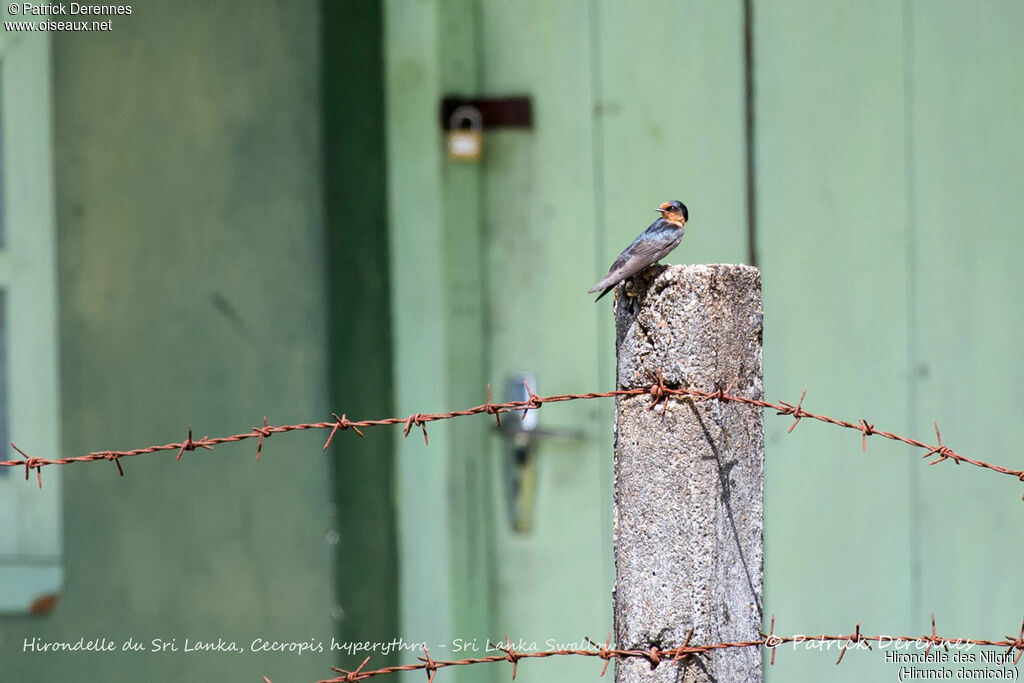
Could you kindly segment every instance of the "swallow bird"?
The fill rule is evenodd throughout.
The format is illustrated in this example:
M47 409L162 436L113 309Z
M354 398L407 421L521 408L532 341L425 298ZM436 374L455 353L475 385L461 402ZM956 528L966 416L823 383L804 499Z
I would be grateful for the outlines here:
M654 222L633 241L618 257L612 264L608 273L592 288L588 292L602 291L595 301L599 300L626 278L633 276L663 258L678 246L685 232L685 226L688 219L688 211L686 206L677 199L663 203L657 210L662 216Z

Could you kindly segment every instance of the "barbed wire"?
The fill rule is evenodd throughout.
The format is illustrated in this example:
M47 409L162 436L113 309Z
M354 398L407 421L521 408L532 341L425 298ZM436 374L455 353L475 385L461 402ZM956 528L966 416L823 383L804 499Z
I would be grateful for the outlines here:
M604 676L611 660L644 659L654 668L663 663L677 663L682 660L708 654L716 650L739 649L756 647L771 650L770 665L774 665L777 649L784 644L803 645L809 649L829 649L835 643L840 654L835 663L840 665L849 649L872 649L871 644L875 643L881 648L902 646L908 649L912 645L925 649L925 660L929 656L933 647L949 651L950 647L961 649L976 647L1006 648L1006 660L1012 654L1014 667L1019 663L1024 652L1024 620L1018 636L1008 635L998 640L950 637L937 635L934 612L931 616L931 633L919 636L864 635L859 621L852 633L844 635L798 635L782 636L775 634L775 618L771 617L769 633L759 632L760 639L699 645L689 643L695 630L691 630L682 644L670 648L620 649L611 646L611 635L602 646L587 638L594 649L566 649L535 651L518 651L512 648L510 639L506 638L505 645L494 646L501 654L457 660L434 660L425 645L420 646L424 653L417 662L366 670L371 657L366 657L356 669L331 668L341 676L321 680L316 683L353 683L374 677L402 672L423 670L427 673L428 683L432 683L438 670L450 667L505 662L512 664L512 679L516 677L518 664L521 660L569 656L593 657L604 661L600 674ZM265 675L265 683L273 683Z
M363 428L403 424L403 435L407 437L415 426L421 429L425 443L429 444L426 425L433 422L480 414L492 414L500 428L502 413L522 412L523 419L529 410L539 409L545 404L579 400L650 395L650 410L661 404L664 413L669 397L691 398L697 402L713 401L743 404L776 411L777 415L794 417L788 432L792 432L802 419L809 419L862 432L862 449L866 452L868 436L878 436L926 450L921 457L933 465L949 460L959 464L964 463L1013 477L1024 483L1024 470L1015 470L963 455L943 444L939 425L935 423L936 445L877 428L864 419L853 422L811 412L803 408L806 388L796 403L781 401L777 403L731 394L736 378L725 388L708 391L691 388L666 386L660 373L649 387L609 391L537 396L524 381L529 399L492 403L490 385L487 386L487 402L470 408L439 413L417 413L404 417L363 420L351 420L344 414L332 413L332 420L288 425L270 425L264 415L263 425L231 436L194 438L190 426L185 441L121 451L95 451L84 455L51 459L31 456L12 442L11 446L24 459L0 461L1 467L24 467L26 481L32 471L36 471L38 484L42 486L41 471L44 466L103 460L114 462L120 475L125 476L120 460L129 457L166 451L177 451L176 461L180 461L185 452L200 449L212 450L216 445L257 439L256 458L260 460L264 440L276 434L310 430L330 430L323 449L329 446L337 432L351 430L364 437Z

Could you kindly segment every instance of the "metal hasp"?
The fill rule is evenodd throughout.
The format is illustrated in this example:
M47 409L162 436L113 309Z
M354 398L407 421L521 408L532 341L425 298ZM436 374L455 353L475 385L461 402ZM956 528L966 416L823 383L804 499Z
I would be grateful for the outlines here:
M445 95L439 104L439 117L442 130L449 130L456 125L452 121L452 115L458 108L468 106L480 111L482 127L486 130L501 128L520 128L529 129L533 127L532 99L528 96L522 95L495 97L469 97L458 95Z

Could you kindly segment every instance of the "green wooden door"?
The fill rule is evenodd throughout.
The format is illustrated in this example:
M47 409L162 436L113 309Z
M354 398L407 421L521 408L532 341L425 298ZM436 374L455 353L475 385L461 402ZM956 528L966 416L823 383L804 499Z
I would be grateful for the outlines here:
M487 253L489 380L496 384L520 367L536 372L542 393L613 388L614 358L610 301L593 304L586 292L625 245L656 216L652 208L675 197L695 205L691 233L670 262L744 259L745 209L725 197L743 195L742 83L711 85L713 65L720 60L739 68L739 13L704 12L665 1L628 6L618 3L480 3L480 45L483 93L529 92L537 113L534 131L493 133L482 173L484 239ZM545 648L555 642L580 642L585 634L601 643L610 629L611 541L611 401L550 406L541 411L542 428L582 428L583 440L540 438L535 530L513 534L500 514L495 521L497 558L495 570L499 600L491 621L502 633L537 635L526 640ZM523 666L538 675L530 680L591 679L598 673L593 661L565 661ZM701 26L697 46L674 41L674 25ZM714 150L704 146L706 133L735 141L731 148ZM689 108L690 92L708 89L708 107ZM492 463L504 457L505 443L492 446ZM650 16L667 18L652 32Z
M508 378L520 370L535 374L538 393L560 393L602 386L602 370L608 371L607 344L608 303L595 307L585 291L593 284L603 211L596 195L594 92L590 40L588 7L580 3L478 3L480 90L485 94L528 93L536 112L533 130L496 132L488 136L481 181L483 244L485 254L487 376L493 387L504 387ZM540 428L566 432L566 436L540 436L536 452L536 482L531 505L529 480L524 484L525 504L533 507L532 529L513 532L505 480L508 439L490 439L494 600L488 632L499 638L506 634L530 648L587 647L584 635L602 641L610 628L611 546L610 461L609 457L611 402L576 402L546 407L538 414ZM592 662L564 660L521 664L520 673L526 681L579 680L597 675ZM533 46L529 59L523 59L523 45Z
M394 0L387 5L390 194L399 411L409 413L480 403L487 381L498 391L509 372L532 370L542 393L611 388L614 365L609 303L592 304L583 293L665 199L682 198L692 209L688 235L669 262L743 262L748 256L743 2L491 2L487 0ZM1015 355L1024 322L1016 305L1024 151L1018 129L1024 114L1019 36L1024 20L1019 3L751 2L756 242L764 281L766 393L793 401L808 387L807 406L926 439L938 419L945 439L984 458L1014 467L1023 381ZM907 448L873 439L863 455L858 438L816 423L787 434L788 421L766 420L766 612L785 633L852 632L855 624L880 634L924 633L934 609L942 633L987 638L1019 629L1021 550L1009 540L1022 515L1016 481L948 464L928 469ZM540 414L544 427L582 430L584 438L540 441L535 529L518 535L508 527L502 478L503 443L485 420L432 427L430 447L407 439L398 453L403 622L406 637L527 639L603 637L609 628L611 403L546 406ZM436 118L439 97L452 92L487 95L530 94L536 111L533 130L488 132L481 165L448 164ZM769 680L884 680L900 673L881 653L853 653L836 669L834 653L780 653ZM593 678L594 663L524 663L519 676Z
M535 374L538 394L612 389L614 364L610 297L595 305L587 291L623 247L654 218L653 208L667 199L681 198L692 206L690 235L668 262L744 261L747 247L743 139L743 82L717 78L719 69L741 74L743 53L740 5L698 7L651 1L626 7L614 2L431 1L387 3L386 19L390 208L396 351L396 401L402 414L467 406L483 402L486 383L500 399L508 377L522 370ZM550 405L539 412L540 428L557 433L539 438L532 529L512 529L505 472L508 444L484 417L430 425L430 446L413 437L400 443L397 456L403 638L416 642L427 639L433 657L482 655L488 639L543 649L605 638L611 629L612 546L611 485L612 401ZM446 159L437 119L437 103L444 93L491 96L527 93L533 101L533 129L487 131L481 164L453 164ZM598 673L593 661L564 659L521 663L517 680L590 680ZM507 679L509 671L454 671L465 680ZM674 40L676 25L696 27L688 44ZM470 646L453 652L456 638ZM652 27L649 16L665 17Z

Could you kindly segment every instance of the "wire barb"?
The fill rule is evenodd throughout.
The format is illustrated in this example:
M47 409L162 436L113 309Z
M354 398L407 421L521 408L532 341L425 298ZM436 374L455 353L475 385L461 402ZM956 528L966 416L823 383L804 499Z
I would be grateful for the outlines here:
M508 635L506 635L506 641L505 648L498 644L495 648L506 653L506 658L512 665L512 680L516 680L518 661L523 657L513 649Z
M777 415L790 415L794 417L794 421L788 430L788 433L792 433L801 419L804 417L810 417L810 414L806 413L802 410L802 404L808 389L804 389L799 400L795 406L784 401L779 402L782 407L778 409Z
M486 393L487 399L484 405L484 412L495 417L499 430L502 426L501 419L501 410L492 403L491 385L488 383L486 387Z
M120 456L114 453L106 453L106 459L114 462L118 470L120 476L123 477L124 473L120 460Z
M24 458L24 462L13 461L15 465L23 464L25 468L25 480L29 480L30 471L35 469L37 476L37 482L40 489L42 488L41 473L41 469L44 464L50 464L46 460L30 456L11 441L10 446Z
M417 658L424 662L424 667L423 667L427 674L427 679L428 683L432 683L436 674L437 669L439 668L436 662L430 658L429 652L424 643L423 648L425 657Z
M523 383L528 396L528 400L522 403L525 405L522 413L522 420L526 419L529 410L538 410L546 400L535 394L529 385L528 380L524 378Z
M367 656L356 669L351 671L342 669L335 667L331 667L335 672L344 674L344 678L334 679L334 680L340 683L355 683L355 682L369 677L374 674L362 674L362 670L369 661L371 657Z
M255 427L253 428L253 432L259 436L257 445L256 456L257 461L261 459L262 447L264 438L269 438L273 433L269 427L267 417L263 416L263 428Z
M870 424L862 418L859 422L862 433L862 452L866 453L866 440L868 436L876 433L874 430L874 425Z
M667 411L667 403L668 399L671 394L671 390L666 386L662 372L660 370L654 379L654 383L649 387L648 392L651 397L651 401L647 408L648 411L652 410L661 403L663 416Z
M180 446L176 458L176 462L180 461L184 452L187 451L193 451L197 448L203 448L207 450L213 450L212 445L207 441L209 437L205 436L195 442L192 437L192 429L190 425L186 441L179 444L174 444L175 447ZM121 455L127 455L122 453Z
M771 650L770 665L774 666L777 646L782 644L782 640L777 637L774 633L775 617L773 614L770 621L770 629L768 634L761 633L764 639L763 646Z
M430 416L425 416L419 413L415 413L407 418L403 432L404 436L407 438L414 424L422 429L425 445L429 445L429 441L426 428L425 423L430 420Z
M846 653L850 648L849 644L856 645L863 641L860 631L861 626L860 622L857 622L854 633L849 636L846 643L840 646L840 654L835 664L837 665L841 663ZM864 641L869 650L871 648L870 642Z
M1017 666L1021 659L1022 655L1024 655L1024 621L1022 621L1020 632L1019 634L1010 645L1006 654L1008 655L1012 653L1015 648L1017 653L1013 661L1015 666ZM1009 640L1012 636L1005 636Z
M587 636L586 639L594 648L600 648L598 656L605 661L604 662L600 675L602 677L604 676L611 661L614 656L610 647L611 639L611 633L608 633L604 646L600 646Z
M364 433L352 422L343 414L339 417L336 412L331 414L335 421L331 425L331 431L322 449L326 450L329 446L335 435L338 431L344 431L352 428L361 438L365 438ZM287 428L278 428L282 430Z

